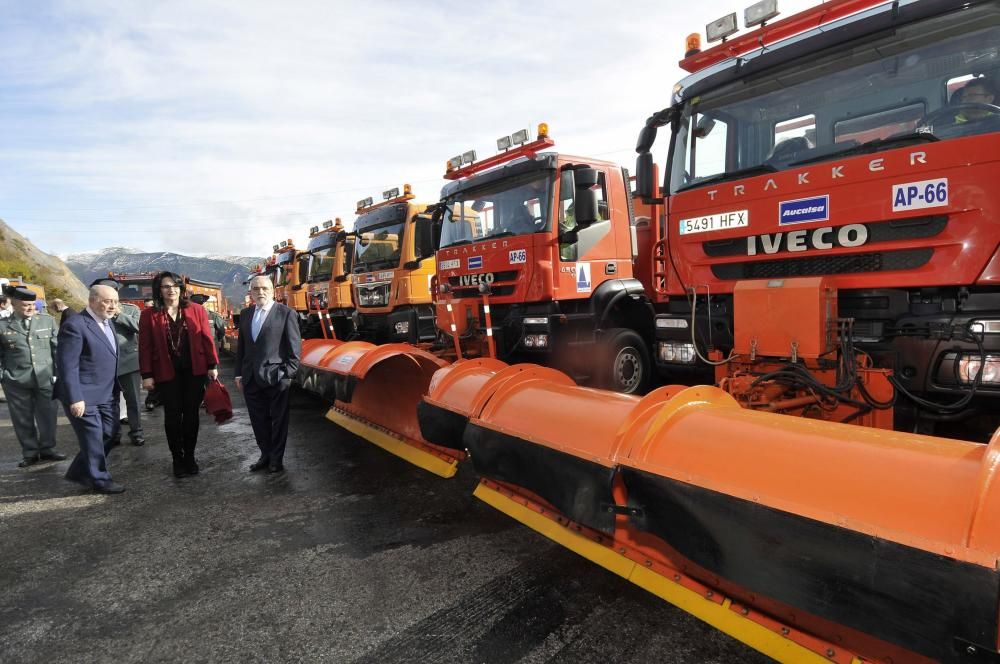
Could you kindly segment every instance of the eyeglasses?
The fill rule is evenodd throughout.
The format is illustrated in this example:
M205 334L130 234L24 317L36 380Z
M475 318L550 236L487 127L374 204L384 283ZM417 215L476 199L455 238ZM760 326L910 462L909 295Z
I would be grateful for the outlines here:
M180 286L175 284L165 284L161 285L161 290L180 289Z

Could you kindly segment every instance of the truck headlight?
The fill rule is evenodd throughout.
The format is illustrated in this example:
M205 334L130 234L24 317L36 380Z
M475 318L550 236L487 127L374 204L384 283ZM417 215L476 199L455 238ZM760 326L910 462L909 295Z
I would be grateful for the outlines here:
M969 325L970 332L977 334L995 334L1000 333L1000 320L972 320Z
M984 367L980 355L962 355L959 360L958 372L960 381L969 384L973 383L978 372L982 369L982 378L981 383L986 384L1000 384L1000 355L986 355Z
M655 321L655 327L662 329L688 329L688 320L681 318L657 317Z
M662 341L658 343L658 356L661 361L670 363L691 364L695 363L697 356L696 350L694 344L669 341Z
M548 344L548 334L528 334L524 336L524 345L528 348L547 348Z

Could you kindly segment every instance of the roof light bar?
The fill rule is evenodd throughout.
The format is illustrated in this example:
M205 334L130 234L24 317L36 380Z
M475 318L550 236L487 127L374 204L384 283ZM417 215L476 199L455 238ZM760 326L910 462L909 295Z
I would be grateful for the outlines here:
M458 155L448 160L447 165L447 170L452 170L460 168L462 165L462 156Z
M529 137L528 130L525 128L513 133L511 137L511 141L513 145L518 146L526 143Z
M313 235L319 232L319 226L314 226L310 228L310 234Z
M286 241L281 241L280 243L280 247L282 248L286 248L288 246L288 242Z
M397 187L389 190L383 191L382 196L383 194L383 200L389 200L398 197L400 194L400 189Z
M724 40L738 31L736 14L735 12L718 19L706 25L706 36L709 43L716 41Z
M498 151L505 151L511 148L512 144L511 136L504 136L496 140Z
M280 248L278 244L274 244L276 245L273 245L273 252L277 252L279 249Z
M334 224L332 220L328 220L324 222L323 223L323 228L326 229L331 228Z
M777 0L762 0L745 9L744 14L744 25L748 28L763 24L767 21L779 15L777 4Z
M476 150L471 150L464 153L461 157L463 165L471 164L476 161Z

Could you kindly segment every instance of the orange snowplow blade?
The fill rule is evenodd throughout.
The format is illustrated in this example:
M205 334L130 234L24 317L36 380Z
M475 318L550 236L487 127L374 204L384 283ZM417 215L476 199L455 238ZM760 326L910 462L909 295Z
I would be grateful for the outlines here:
M515 518L781 661L978 661L970 653L996 658L1000 599L1000 434L986 445L745 410L726 392L713 387L662 387L642 399L573 386L570 380L536 372L528 369L470 369L462 382L479 384L479 391L455 389L448 410L469 417L461 438L483 480L475 494ZM440 390L437 405L442 408L449 390Z
M311 339L303 341L300 381L303 388L333 402L327 418L389 452L442 477L452 477L457 469L457 462L465 457L465 452L432 444L422 437L416 415L417 405L425 392L433 374L447 363L432 355L407 344L389 344L377 346L368 342Z

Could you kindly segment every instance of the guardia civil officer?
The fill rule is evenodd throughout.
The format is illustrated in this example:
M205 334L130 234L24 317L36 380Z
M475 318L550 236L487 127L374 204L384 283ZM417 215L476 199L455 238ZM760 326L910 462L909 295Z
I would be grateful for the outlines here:
M66 459L65 455L58 453L55 448L57 405L53 400L57 330L54 318L48 314L36 312L36 294L27 288L7 286L5 290L13 305L12 315L0 320L0 374L14 431L22 449L23 460L18 465L23 468L44 461L58 461Z
M213 334L216 344L217 351L221 349L221 344L225 334L226 325L225 320L219 313L205 306L213 332ZM203 294L194 294L190 296L190 301L200 304L204 306L211 300L210 296Z

